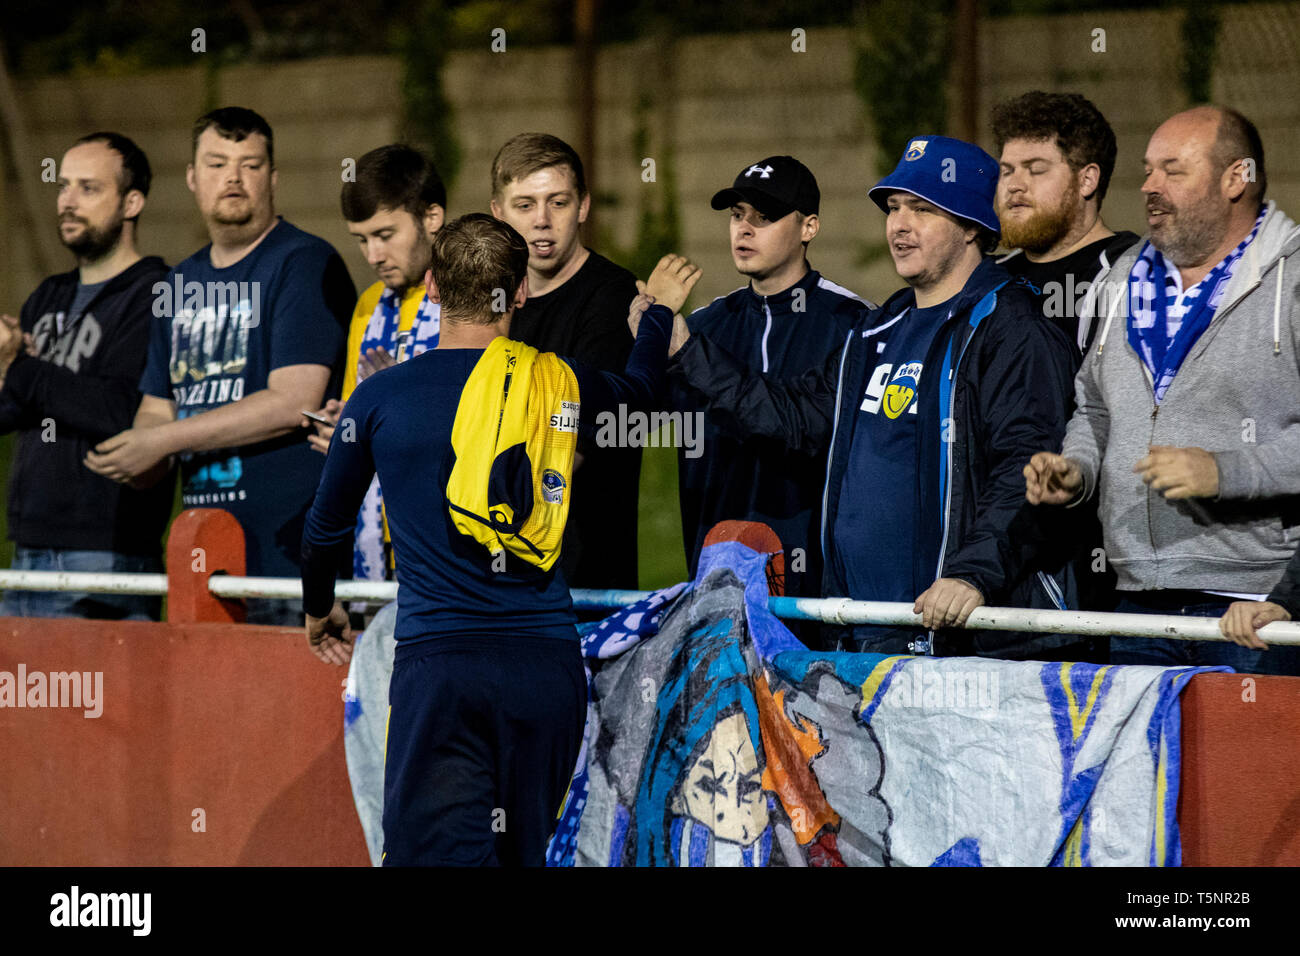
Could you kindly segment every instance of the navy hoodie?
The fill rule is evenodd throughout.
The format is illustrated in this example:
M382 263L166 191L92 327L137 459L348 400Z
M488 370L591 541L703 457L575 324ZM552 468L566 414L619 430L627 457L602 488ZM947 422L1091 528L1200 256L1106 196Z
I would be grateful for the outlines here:
M151 288L169 272L162 258L147 256L108 281L87 305L81 317L69 327L65 320L80 281L78 269L45 279L21 309L21 328L34 336L36 355L21 354L9 368L0 396L0 432L18 431L7 504L9 538L24 547L112 551L125 554L158 556L161 549L161 536L170 517L174 492L173 475L141 492L95 474L82 463L86 452L101 441L131 427L141 398L137 385L146 359L154 296Z
M689 575L694 576L705 537L715 524L727 519L761 521L774 529L786 549L786 586L789 594L816 596L821 583L820 524L821 493L825 479L825 451L792 455L784 443L761 436L751 436L706 416L702 434L696 436L698 452L684 447L678 450L681 517ZM687 321L692 333L704 335L754 372L780 379L793 378L823 365L829 355L841 349L846 333L874 306L810 269L798 282L780 293L764 296L745 286L693 312ZM674 409L690 413L706 409L707 400L679 380L673 382L671 397Z
M1030 291L1011 283L1007 270L985 257L951 305L951 315L936 338L938 388L922 388L918 401L922 428L917 441L917 470L926 486L937 482L936 503L940 537L937 549L923 546L914 549L917 579L960 578L980 589L987 604L1048 608L1072 604L1068 581L1042 574L1032 555L1013 555L1012 523L1027 520L1022 469L1035 452L1061 445L1072 389L1073 347L1062 332L1046 320ZM916 299L910 289L902 289L846 336L843 347L820 368L784 382L753 374L705 336L693 336L673 359L673 370L707 398L711 415L735 428L776 439L803 454L830 447L822 506L823 596L846 596L847 584L837 572L834 548L861 546L861 541L835 542L826 530L834 527L851 436L851 416L863 399L877 364L879 336ZM953 630L939 636L931 653L1027 657L1077 638ZM888 507L888 489L861 489L861 493L879 496L882 507Z

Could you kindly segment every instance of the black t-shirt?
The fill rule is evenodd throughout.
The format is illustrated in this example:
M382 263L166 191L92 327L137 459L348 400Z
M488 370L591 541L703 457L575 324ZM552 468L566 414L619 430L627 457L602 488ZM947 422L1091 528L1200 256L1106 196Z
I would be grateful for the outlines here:
M559 563L571 588L637 588L637 511L641 454L640 448L601 448L585 441L578 446L584 460L573 476L573 495ZM510 337L539 349L573 358L597 370L622 372L634 343L626 321L630 303L637 293L634 274L592 251L581 267L562 285L542 295L533 296L513 315Z
M1024 279L1042 299L1045 316L1056 324L1085 352L1095 335L1098 323L1094 320L1081 330L1079 312L1089 288L1102 268L1112 265L1139 237L1131 232L1121 232L1089 244L1062 258L1044 262L1031 262L1021 250L1002 260L1001 264L1013 275Z
M1039 295L1045 317L1057 324L1077 346L1076 362L1091 346L1102 321L1092 315L1085 323L1080 316L1081 308L1092 284L1101 270L1113 265L1121 255L1139 239L1135 233L1124 231L1085 246L1070 255L1048 262L1033 263L1020 251L1003 260L1001 264ZM1104 541L1095 499L1090 505L1077 509L1043 512L1038 517L1040 533L1045 541L1043 555L1054 554L1058 557L1044 557L1044 564L1069 560L1074 564L1081 608L1093 610L1110 611L1116 606L1115 573L1109 563L1098 567L1093 556Z

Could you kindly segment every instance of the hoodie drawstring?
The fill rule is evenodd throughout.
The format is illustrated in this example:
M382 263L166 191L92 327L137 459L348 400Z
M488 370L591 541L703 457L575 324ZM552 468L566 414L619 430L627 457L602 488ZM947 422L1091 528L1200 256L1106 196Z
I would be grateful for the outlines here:
M1120 305L1127 296L1127 286L1125 285L1123 293L1114 296L1114 301L1108 311L1107 319L1103 327L1098 345L1097 356L1099 359L1104 349L1104 348L1114 317Z
M1284 285L1284 273L1286 257L1282 256L1279 260L1273 319L1274 345L1273 354L1280 355L1280 316L1281 302Z

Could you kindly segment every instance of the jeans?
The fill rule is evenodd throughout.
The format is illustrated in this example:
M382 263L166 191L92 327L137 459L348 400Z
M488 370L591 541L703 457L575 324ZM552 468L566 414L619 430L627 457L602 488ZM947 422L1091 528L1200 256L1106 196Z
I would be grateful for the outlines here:
M11 590L4 593L0 615L26 617L70 617L115 620L158 620L161 612L161 596L61 591L37 591ZM163 571L160 557L121 554L109 551L62 549L38 549L16 546L12 569L40 571L156 573Z
M1163 638L1136 638L1112 637L1110 659L1112 664L1163 666L1229 666L1239 673L1300 675L1300 648L1274 646L1265 651L1258 651L1227 641L1191 641ZM1196 591L1168 590L1140 592L1119 592L1120 600L1115 612L1124 613L1159 614L1219 618L1236 599Z
M245 623L252 625L273 626L283 626L303 628L305 622L304 618L303 603L300 598L290 599L266 598L251 598L245 600L246 612Z

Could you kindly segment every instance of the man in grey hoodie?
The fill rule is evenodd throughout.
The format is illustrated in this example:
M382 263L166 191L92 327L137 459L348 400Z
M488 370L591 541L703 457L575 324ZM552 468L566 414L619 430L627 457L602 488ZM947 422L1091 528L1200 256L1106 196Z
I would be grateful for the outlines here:
M1264 197L1267 186L1262 145L1254 125L1234 110L1203 106L1175 115L1155 130L1144 159L1149 238L1118 259L1095 299L1101 331L1076 379L1077 406L1060 453L1038 452L1024 469L1030 504L1077 506L1099 492L1106 558L1117 572L1121 611L1220 617L1234 598L1261 599L1276 584L1300 541L1300 270L1286 262L1300 250L1300 227ZM1226 664L1248 673L1300 673L1295 650L1279 647L1267 652L1233 643L1114 638L1112 663L1165 665Z

